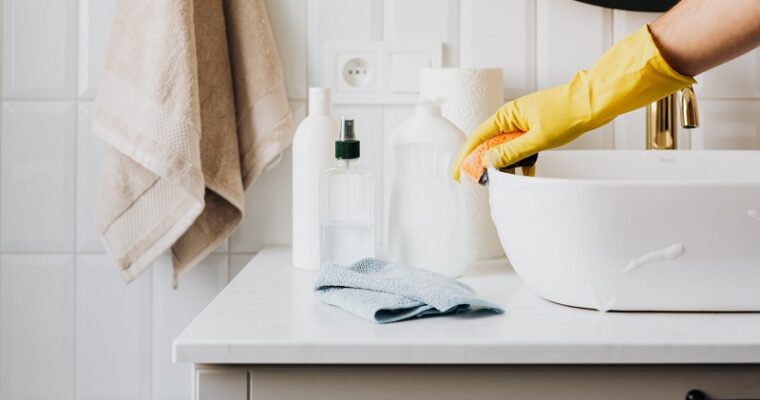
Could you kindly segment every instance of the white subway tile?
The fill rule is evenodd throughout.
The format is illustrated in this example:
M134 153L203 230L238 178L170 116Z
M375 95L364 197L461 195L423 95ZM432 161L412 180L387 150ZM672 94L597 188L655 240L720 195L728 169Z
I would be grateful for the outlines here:
M620 10L613 10L613 40L616 42L621 40L630 34L638 30L643 26L652 22L658 18L663 13L647 12L639 12Z
M107 145L91 131L91 120L94 109L94 102L79 102L78 106L77 127L77 245L77 251L90 252L105 252L95 221L95 211L101 167L107 150Z
M384 21L384 39L388 41L404 42L411 41L434 41L443 43L443 67L459 67L459 0L385 0L383 17Z
M382 40L382 1L372 0L308 0L308 37L307 41L308 57L308 81L310 86L319 86L324 85L324 42L331 40Z
M75 97L77 44L76 35L76 0L5 0L3 10L3 91L5 99L26 99L35 98L58 99L69 99Z
M760 99L760 49L756 49L744 55L708 71L696 77L698 83L694 88L699 99Z
M700 112L700 127L693 130L692 143L692 149L734 149L755 150L760 149L760 105L760 100L740 100L736 101L716 100L704 100L699 102Z
M77 257L76 290L76 397L81 400L118 399L148 399L151 393L151 274L144 274L128 285L122 279L110 258L105 255L81 255Z
M306 26L307 22L307 0L267 0L266 3L271 24L281 59L285 78L285 85L289 98L302 100L307 98Z
M614 120L615 149L626 149L630 150L646 148L646 115L645 108L641 108L619 116Z
M79 0L79 39L78 92L80 98L91 99L96 95L100 74L106 51L116 0Z
M232 253L251 253L271 245L287 245L291 243L292 217L291 209L292 205L292 151L288 148L277 166L263 173L247 190L245 205L246 209L244 218L237 230L233 233L230 239L230 249Z
M211 255L181 278L178 289L172 289L172 270L170 256L164 255L157 260L152 267L153 289L152 334L152 393L154 399L189 399L191 395L191 364L175 364L172 360L172 342L179 334L224 287L228 281L228 256Z
M536 87L536 44L535 23L536 13L535 0L461 0L461 67L486 68L497 67L503 70L505 90L505 98L515 98L534 91Z
M230 239L230 252L235 253L253 253L268 245L287 245L291 243L292 228L292 152L289 147L283 154L281 161L271 169L263 173L248 189L246 193L246 206L245 217L238 228ZM305 116L306 103L302 101L290 101L294 116L294 121L297 125Z
M2 173L0 216L2 221L0 237L2 251L73 251L75 246L75 171L76 133L75 129L76 109L74 102L4 102L2 117L1 165Z
M537 86L541 89L561 84L570 80L577 71L591 68L594 63L612 44L612 14L611 10L578 2L562 0L537 0ZM576 140L562 147L566 149L608 149L614 147L614 124L608 124L583 135Z
M603 149L611 149L615 148L615 126L612 122L600 127L592 130L585 133L573 141L558 148L565 150L580 150Z
M545 88L568 82L578 70L590 68L601 54L609 48L612 42L612 17L611 10L574 1L560 0L537 0L537 70L538 88Z
M1 255L0 260L0 398L7 400L44 399L74 399L74 277L75 259L73 255Z

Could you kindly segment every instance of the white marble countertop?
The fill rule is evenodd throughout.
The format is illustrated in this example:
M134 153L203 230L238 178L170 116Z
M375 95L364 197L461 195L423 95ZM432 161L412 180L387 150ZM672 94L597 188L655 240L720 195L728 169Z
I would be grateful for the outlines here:
M421 319L385 325L376 325L317 301L311 289L317 272L297 270L290 265L290 248L271 248L261 251L200 315L174 341L174 361L201 364L616 364L685 363L760 363L760 313L606 313L563 306L546 301L529 291L505 262L491 262L461 278L484 298L502 305L506 311L503 315L479 313Z

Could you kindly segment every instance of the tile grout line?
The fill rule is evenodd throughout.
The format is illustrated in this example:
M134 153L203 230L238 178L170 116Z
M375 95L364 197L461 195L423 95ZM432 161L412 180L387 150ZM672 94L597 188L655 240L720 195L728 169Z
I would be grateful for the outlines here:
M149 299L148 303L149 307L149 314L148 318L149 324L148 331L149 329L148 340L148 351L149 357L147 361L147 369L149 369L147 387L145 389L149 391L149 398L153 400L154 394L153 386L154 376L153 354L154 342L154 318L155 314L154 309L154 302L155 298L154 291L155 286L154 271L150 271L150 278Z
M80 119L78 94L79 82L79 48L80 44L79 39L80 28L79 24L80 10L80 2L75 0L73 8L74 40L74 69L73 73L74 77L74 129L73 136L74 166L73 170L74 178L74 197L73 210L74 216L73 220L74 234L74 261L73 294L74 299L73 306L73 358L72 362L73 366L72 386L73 398L77 400L78 365L78 347L77 345L79 333L77 328L79 316L77 310L77 306L80 296L78 292L79 260L78 250L79 212L78 202L79 200L79 177L78 175L80 163L79 156L79 133Z
M2 96L2 101L0 101L0 397L4 396L2 388L7 386L3 384L3 374L4 359L2 356L4 323L3 322L4 313L3 312L3 298L2 294L3 278L3 270L4 272L3 261L4 255L1 250L2 248L2 207L3 179L2 156L3 148L2 143L5 136L4 121L5 100L4 83L5 72L4 69L4 60L0 64L0 96ZM0 30L0 55L4 58L4 54L5 26L4 22L5 14L4 9L6 0L0 0L0 26L3 26Z

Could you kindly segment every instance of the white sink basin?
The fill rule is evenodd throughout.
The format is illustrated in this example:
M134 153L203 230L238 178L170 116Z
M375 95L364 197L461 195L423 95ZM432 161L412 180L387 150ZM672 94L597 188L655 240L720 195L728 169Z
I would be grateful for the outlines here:
M494 170L489 171L489 186L492 215L502 244L516 272L533 291L551 301L567 305L601 310L720 311L760 311L760 151L549 151L539 155L536 178L512 175Z

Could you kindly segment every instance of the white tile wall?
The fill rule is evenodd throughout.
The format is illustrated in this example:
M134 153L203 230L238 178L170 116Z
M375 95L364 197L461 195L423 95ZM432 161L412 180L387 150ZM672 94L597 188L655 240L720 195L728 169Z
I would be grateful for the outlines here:
M307 96L307 81L306 24L307 0L266 0L268 14L272 22L272 28L277 42L285 76L285 83L289 98L295 100L305 100Z
M696 77L699 83L695 88L697 94L700 98L719 99L753 99L760 98L760 50L756 50L742 56L716 68L706 72Z
M3 85L5 98L24 99L44 98L49 99L63 99L72 97L75 91L76 61L77 50L76 35L76 22L77 0L5 0L3 6Z
M329 40L338 39L365 40L382 40L382 24L383 2L376 0L308 0L307 28L308 80L310 86L320 86L324 84L324 43Z
M109 257L104 254L82 254L77 257L76 276L76 397L83 400L118 399L149 399L151 391L151 322L152 278L149 274L127 286L116 272Z
M172 341L216 295L228 283L228 256L210 255L199 265L184 276L179 290L172 289L172 275L171 262L168 256L163 256L152 266L153 288L152 345L152 394L154 399L174 400L189 399L191 394L191 366L187 364L176 365L172 361Z
M79 0L79 29L78 52L79 56L78 81L78 91L80 98L95 98L101 67L105 54L111 22L111 18L115 5L115 0Z
M246 193L246 216L244 221L230 238L230 249L236 253L253 253L266 246L279 245L287 245L291 240L291 218L292 190L290 176L292 169L292 159L290 149L283 156L277 168L264 172L260 177Z
M505 90L505 98L512 99L533 91L536 87L536 31L535 27L536 11L535 0L461 0L461 67L500 67L503 71Z
M704 100L699 103L700 109L700 128L694 130L691 146L695 149L760 149L760 100L732 100L728 101Z
M0 399L54 398L67 399L125 398L188 399L190 391L190 368L171 363L170 341L261 247L290 242L291 162L289 151L277 167L263 174L246 196L247 215L238 231L201 266L187 276L177 291L171 290L168 260L165 256L133 284L124 285L112 267L94 227L94 209L101 161L106 147L90 132L89 122L115 0L4 0L0 160ZM307 87L323 84L323 43L332 39L414 40L431 39L445 43L445 66L502 67L505 79L504 96L509 99L568 80L577 69L589 67L610 44L654 18L654 14L608 11L567 0L266 0L282 59L289 97L298 121L305 113ZM698 77L703 126L694 133L694 148L760 148L760 50ZM365 164L376 174L379 241L390 188L388 141L391 131L414 112L412 106L336 106L336 114L355 114ZM576 148L643 148L644 115L637 110L571 145ZM48 384L38 385L42 373Z
M76 236L77 242L77 251L84 252L105 252L95 223L95 207L97 202L98 186L100 176L99 172L107 150L106 144L92 133L90 123L94 107L93 101L82 101L78 103L77 150L78 158L76 179L77 185L77 232Z
M443 43L443 67L455 67L459 65L459 0L385 0L383 17L384 25L384 40L401 42L410 41L420 41L429 40ZM421 23L423 17L425 22Z
M0 143L2 158L0 165L2 171L0 217L2 224L0 228L1 250L8 252L54 251L58 252L73 251L75 235L75 183L76 103L69 101L5 101L2 108L2 120L3 134Z
M75 278L75 256L35 254L31 255L0 255L0 356L0 398L7 400L44 399L74 399L75 335L74 320Z
M230 238L230 248L233 253L253 253L266 246L277 245L288 245L291 240L291 221L292 187L290 177L292 169L292 159L290 149L284 153L279 163L272 169L264 172L261 176L246 193L246 216L242 224ZM291 101L291 108L293 112L295 122L300 122L306 115L306 103L302 101Z
M537 0L536 34L537 38L537 87L541 89L561 84L569 80L578 70L590 68L598 57L612 44L612 14L610 10L582 3L564 0ZM608 124L582 136L577 140L563 147L568 149L614 148L614 124Z

